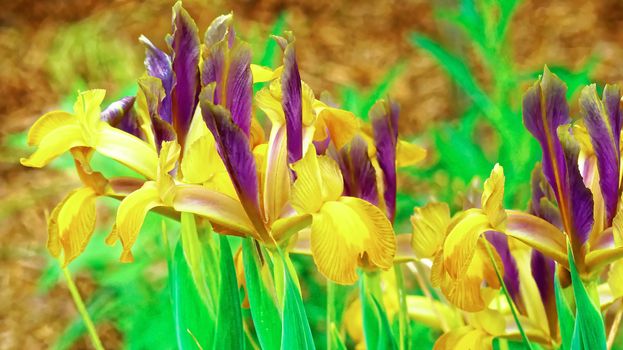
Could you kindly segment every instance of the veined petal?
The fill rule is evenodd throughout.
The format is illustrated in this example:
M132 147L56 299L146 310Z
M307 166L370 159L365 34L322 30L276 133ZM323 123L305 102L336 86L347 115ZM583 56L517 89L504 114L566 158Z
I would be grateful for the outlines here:
M447 228L451 220L449 206L445 203L429 203L425 206L420 208L414 208L414 214L411 219L413 230L411 245L419 258L432 258L439 250L442 246L445 238Z
M248 137L250 131L253 93L253 85L252 75L250 67L251 59L251 50L248 44L241 42L236 42L229 53L229 60L226 90L225 106L230 110L233 120Z
M482 209L486 214L492 226L495 230L504 231L506 220L506 213L503 207L504 187L504 183L505 179L502 167L498 164L496 164L491 172L490 176L484 183L484 188L481 201Z
M384 185L384 190L383 192L388 216L392 222L395 216L396 204L396 151L398 135L398 124L399 108L396 103L382 101L378 101L372 108L370 112L370 119L372 124L378 162L383 173Z
M579 101L584 123L588 132L597 160L597 167L599 171L599 183L606 207L607 223L610 223L616 212L619 193L620 148L621 116L619 105L621 98L621 92L617 86L605 85L602 101L598 97L595 84L583 88Z
M353 284L357 279L356 267L368 264L385 269L391 267L395 250L395 240L393 231L389 222L380 210L367 202L353 197L344 197L339 201L331 201L324 204L319 213L313 215L311 235L312 254L320 272L330 279L341 284Z
M448 228L448 232L443 247L444 265L449 275L455 278L464 274L469 267L476 251L478 241L482 233L491 229L488 217L478 209L472 209L465 212L460 216L453 218L452 222Z
M133 169L149 179L156 179L158 167L158 156L155 149L145 142L134 136L105 124L101 128L99 136L99 141L96 148L98 152L127 166Z
M562 223L559 210L555 203L554 195L550 186L545 179L542 172L541 164L537 163L534 168L531 175L531 179L532 197L529 203L529 212L534 215L539 217L547 221L562 230Z
M91 237L95 227L96 214L95 211L95 203L96 193L91 189L87 187L72 191L52 212L48 225L48 248L53 256L58 257L62 250L63 256L63 266L65 266L83 252Z
M136 98L132 96L128 96L114 102L109 105L102 111L100 116L101 120L113 126L116 126L120 124L123 118L131 109Z
M343 180L338 166L332 159L327 156L317 156L315 149L312 144L309 148L304 158L292 165L292 167L297 175L297 179L294 183L292 190L291 203L294 209L301 213L314 213L318 211L324 202L337 200L342 195L343 189Z
M172 90L172 123L178 137L180 145L185 146L185 140L197 103L199 91L199 61L200 45L197 26L194 21L182 6L180 1L173 6L173 33L170 42L172 53L172 68L175 80Z
M173 87L173 73L171 59L168 55L155 46L149 39L142 35L141 35L138 40L146 46L146 56L144 62L146 68L149 75L160 80L165 93L158 110L158 113L163 120L172 124L171 108L172 110L171 91Z
M44 138L58 129L72 124L77 124L78 121L76 117L67 112L61 111L54 111L45 114L38 119L31 127L28 133L27 139L28 145L38 146Z
M236 233L238 235L251 236L258 238L254 233L253 227L240 202L233 198L222 193L197 185L178 185L175 189L175 197L173 205L176 211L193 213L208 218L215 227L223 228L228 232Z
M322 104L320 108L316 107L317 113L317 119L316 123L323 122L327 129L332 141L338 150L340 149L350 142L359 130L359 122L355 115L351 112L336 108L330 107L321 102L317 101ZM314 140L319 140L315 136ZM317 134L320 128L317 128Z
M222 161L217 152L214 138L210 132L189 143L185 151L185 155L182 161L181 166L184 182L189 183L200 184L206 182L210 179L217 173L227 171Z
M125 262L129 262L133 261L131 249L137 237L146 215L152 208L163 205L160 199L159 191L155 182L150 181L145 183L140 189L128 195L120 204L117 213L115 229L117 235L121 241L123 247L123 251L121 257L121 261Z
M367 144L361 137L356 136L351 143L340 150L337 158L344 180L344 194L346 195L363 199L375 205L378 204L379 197L376 178L376 172L368 155L368 149Z
M20 161L23 166L42 168L55 158L68 151L73 147L77 147L81 146L88 147L88 145L83 138L83 134L80 125L76 123L72 123L55 128L53 132L46 133L44 137L39 140L37 150L27 158L21 158Z

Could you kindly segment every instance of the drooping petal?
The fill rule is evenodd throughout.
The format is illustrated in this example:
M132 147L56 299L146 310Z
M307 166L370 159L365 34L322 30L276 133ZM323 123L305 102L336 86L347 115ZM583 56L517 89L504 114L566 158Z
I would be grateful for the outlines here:
M146 56L144 62L146 68L149 75L160 80L165 93L158 110L158 113L163 120L170 124L172 123L172 114L171 116L172 107L171 94L174 80L171 59L168 55L155 46L151 41L144 36L142 36L138 39L146 46Z
M607 85L604 89L602 100L598 97L595 84L583 88L579 101L584 123L588 132L597 160L597 167L599 171L599 183L606 207L607 223L608 225L616 213L619 191L620 149L621 117L619 106L621 95L619 88L615 86Z
M112 127L108 125L104 124L100 131L99 139L96 150L103 155L119 162L138 172L149 179L156 179L158 166L158 155L152 147L144 141L134 136Z
M64 111L53 111L45 114L38 119L31 127L28 132L27 139L28 146L38 146L46 136L56 131L57 129L68 125L77 123L77 118L69 113Z
M342 195L343 189L343 180L338 166L332 159L327 156L317 156L314 147L310 146L304 158L292 165L297 177L292 189L291 201L292 207L300 213L316 213L321 207L324 202L337 200Z
M197 26L194 21L182 6L180 1L173 6L173 33L170 39L170 44L172 52L172 68L174 75L174 84L172 90L172 123L180 143L184 148L185 145L185 138L189 128L197 103L199 91L199 63L200 45Z
M450 222L450 211L447 203L428 203L425 207L414 208L414 214L411 218L411 222L413 229L411 244L412 248L420 258L432 258L439 250L442 246L446 233L447 228Z
M387 209L387 214L391 221L394 221L396 206L396 151L398 136L398 121L399 109L397 103L382 101L378 101L372 108L369 116L372 124L374 135L375 144L377 151L377 159L383 172L385 205Z
M368 155L368 149L367 144L362 138L357 136L353 139L351 143L343 148L339 151L338 160L342 174L344 178L344 194L348 196L357 197L365 200L375 205L378 204L378 192L376 178L376 172Z
M351 197L344 197L339 201L331 201L324 204L319 213L313 215L311 234L312 254L320 272L333 281L342 284L353 284L357 279L356 267L364 264L385 269L391 267L395 250L395 239L391 225L383 213L376 207L360 199Z
M63 253L63 266L65 266L83 252L90 239L95 228L96 213L95 212L95 202L96 194L91 188L85 187L73 191L53 210L48 225L48 248L53 256L59 257L61 252Z
M140 189L128 195L120 204L117 212L115 228L115 233L121 241L123 249L121 257L121 261L125 262L129 262L133 261L131 249L136 240L143 223L146 215L152 208L163 205L160 198L157 186L155 182L150 181L145 183Z
M44 137L36 136L38 143L36 151L27 158L21 158L20 161L23 166L40 168L45 166L51 161L62 154L68 151L73 147L86 146L90 146L84 141L81 127L77 122L56 127L52 130L50 127L50 132L46 132Z
M282 98L282 104L286 122L289 162L294 163L303 157L303 104L302 85L297 62L293 36L290 37L284 49L284 67L281 78ZM277 38L278 42L283 45L286 39L282 38Z
M323 135L315 136L324 131L324 127L325 127L332 141L337 149L341 149L352 140L359 130L359 122L355 115L351 112L336 108L330 107L323 103L318 101L313 104L317 114L316 133L313 140L324 139ZM322 122L323 126L317 125Z
M187 212L199 215L208 218L219 232L226 233L232 233L241 236L255 236L253 226L239 201L220 192L216 191L197 185L178 185L175 189L175 197L173 203L175 210L182 212Z

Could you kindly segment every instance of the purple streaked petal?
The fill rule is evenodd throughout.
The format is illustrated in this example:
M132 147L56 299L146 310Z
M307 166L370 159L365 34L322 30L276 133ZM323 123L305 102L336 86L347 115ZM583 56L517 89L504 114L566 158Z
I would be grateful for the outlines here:
M383 172L384 186L384 198L388 216L393 223L395 215L396 203L396 150L398 135L398 124L399 108L397 103L382 101L378 101L372 108L369 115L369 118L372 124L379 165Z
M286 121L286 128L288 151L289 162L294 163L302 158L303 151L302 110L302 85L296 57L293 37L290 37L285 46L286 38L275 37L280 46L284 49L284 69L281 77L282 91L282 105Z
M546 67L543 75L525 94L523 100L523 120L526 127L541 145L543 157L543 172L555 194L560 207L566 206L565 191L568 187L566 180L566 166L562 146L557 135L558 127L569 122L569 112L565 96L567 90L565 84L557 77L550 72Z
M168 55L155 46L149 39L142 35L138 40L146 46L146 56L144 62L147 71L150 76L160 79L165 95L159 108L158 113L160 117L169 123L172 123L171 108L172 104L171 99L171 92L173 85L173 73L171 59Z
M369 157L367 143L360 136L356 136L349 145L345 146L339 151L338 160L344 180L344 195L360 198L369 202L374 205L378 205L378 193L376 179L376 173Z
M236 42L229 52L229 67L227 79L226 94L226 100L225 98L226 107L230 110L233 120L248 137L251 124L252 114L253 86L253 80L250 66L251 62L251 49L246 43Z
M172 125L160 117L159 112L164 102L165 92L159 79L144 77L138 80L139 88L145 97L147 108L151 122L155 145L159 153L163 141L174 141L177 137L173 128Z
M542 300L544 304L555 302L554 295L555 262L541 253L537 250L533 248L531 258L531 270L533 278L535 281L539 291Z
M109 105L101 112L100 117L101 120L106 122L115 127L131 109L136 98L132 96L128 96L114 102Z
M534 168L531 175L531 179L532 197L529 204L529 212L534 215L539 217L549 222L562 230L562 223L559 210L555 203L554 193L553 195L551 188L544 177L542 170L541 163L537 163Z
M574 236L571 237L572 243L574 240L581 245L586 241L593 225L594 221L593 212L594 204L592 194L585 185L578 166L579 146L576 140L570 135L564 132L560 132L559 135L564 152L567 171L567 182L569 185L569 199L568 206L571 217L571 229L569 232Z
M232 23L233 17L231 13L226 15L222 15L213 20L206 31L204 38L204 42L206 47L210 47L216 44L224 39L227 34L233 31Z
M331 141L330 135L327 134L327 136L325 139L317 141L312 141L316 149L317 156L318 155L323 155L326 153Z
M197 27L194 21L187 12L182 7L180 1L173 6L173 33L170 39L170 44L172 52L172 67L175 78L175 83L172 89L172 123L178 137L180 144L184 148L184 142L197 104L199 89L199 70L198 65L199 61L200 45Z
M520 289L519 271L518 270L516 260L512 255L509 247L507 235L494 231L489 231L485 233L487 239L495 248L502 261L504 270L504 275L503 279L510 296L517 303L519 297Z
M217 150L226 168L241 202L246 212L261 236L266 234L260 214L258 185L255 161L249 145L249 141L245 134L233 121L229 112L221 106L210 103L209 99L210 90L204 89L200 98L202 116L207 126L215 138Z
M597 160L597 166L599 173L599 183L606 207L607 223L609 224L616 213L619 189L620 148L619 144L621 119L619 108L621 94L618 87L608 85L605 87L602 101L598 97L595 84L583 88L579 101L584 123L590 137Z

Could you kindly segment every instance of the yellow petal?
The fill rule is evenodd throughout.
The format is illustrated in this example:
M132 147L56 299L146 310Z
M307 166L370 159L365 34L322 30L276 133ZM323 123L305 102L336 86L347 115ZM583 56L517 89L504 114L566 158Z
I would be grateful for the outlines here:
M469 326L465 326L446 333L439 337L435 343L433 350L451 350L458 349L481 350L488 350L492 349L492 343L493 337L480 329Z
M174 169L180 154L181 148L177 141L167 141L162 143L162 147L159 154L159 161L158 159L160 175L166 174Z
M287 154L286 130L285 126L274 126L272 128L264 165L261 169L264 169L262 176L263 180L263 201L265 220L269 225L281 216L282 211L286 205L290 196L291 180L290 168L288 169Z
M621 200L619 203L617 212L612 222L613 234L614 241L617 248L623 246L623 203Z
M66 265L82 253L89 241L95 227L96 214L95 211L95 203L96 193L90 188L86 187L72 191L53 211L48 224L48 248L53 256L58 257L63 251L63 265Z
M359 121L352 112L330 107L327 106L321 109L318 113L316 124L318 124L321 120L327 128L332 140L338 150L344 146L349 143L359 130ZM320 132L320 127L317 127L317 133Z
M473 209L465 212L459 216L454 218L443 245L444 265L450 275L454 278L458 278L458 276L463 275L469 266L476 252L477 244L481 234L490 229L488 218L479 210Z
M98 152L107 157L115 160L125 165L141 174L149 179L156 179L158 170L158 153L149 144L138 138L119 129L104 124L100 130L99 141L96 148Z
M315 146L311 145L302 159L292 165L297 177L292 189L291 203L293 208L300 213L314 213L318 211L324 202L337 200L341 195L343 191L343 179L338 165L332 159L327 156L317 156Z
M398 168L411 166L416 164L425 158L427 153L426 149L422 148L422 147L403 140L398 140L396 155L397 166Z
M60 128L78 122L77 118L69 113L62 111L54 111L45 114L42 116L33 124L28 133L27 141L29 145L39 145L43 138Z
M90 133L95 131L100 123L101 108L100 107L105 97L106 91L102 89L95 89L89 90L80 93L74 105L74 113L78 118L84 127L86 132Z
M411 220L413 231L411 244L418 257L423 258L432 258L441 247L445 238L446 230L450 222L450 213L448 205L444 203L430 203L421 208L415 208L413 217L411 215Z
M503 207L504 187L504 183L505 179L502 167L498 164L496 164L491 172L490 177L484 182L484 189L481 202L483 211L486 213L492 226L497 230L504 231L506 224L507 215Z
M212 176L214 172L226 170L216 150L215 140L211 134L207 134L189 143L187 139L187 145L191 145L185 149L185 154L181 164L184 183L192 183L199 184L208 181Z
M265 87L256 93L255 100L257 107L261 109L271 121L274 126L276 124L281 125L285 125L285 117L281 103L281 98L280 85L277 81L273 81L269 87ZM278 93L278 96L273 95L273 93Z
M281 71L282 67L281 67L274 71L270 68L254 64L250 65L253 78L253 83L257 83L266 82L273 80L280 76Z
M349 197L344 197L339 201L331 201L324 204L319 213L313 215L311 231L311 243L314 260L320 272L331 280L341 284L353 284L357 279L356 266L371 266L386 269L391 267L395 250L395 239L391 225L383 213L377 208L361 199Z
M254 116L251 120L251 124L249 138L249 142L252 149L260 145L261 144L265 143L265 135L263 127L255 117Z
M473 314L473 317L471 321L472 325L483 330L489 334L495 336L500 336L504 334L506 326L504 317L499 311L488 309L486 309L479 312Z
M610 270L608 274L608 283L610 287L612 294L615 299L623 296L623 284L620 282L623 281L623 260L619 260L612 264Z
M81 128L78 124L71 123L55 129L54 132L49 133L40 140L37 150L29 157L20 159L21 164L25 166L40 168L44 166L57 157L66 152L73 147L88 146L83 139Z
M462 325L462 321L458 313L454 311L452 307L446 304L429 298L424 296L414 295L408 295L406 300L407 304L408 314L410 318L429 327L437 329L442 329L444 322L450 329L457 328Z
M162 205L157 187L155 182L149 181L144 184L141 188L130 194L120 203L117 213L116 222L116 233L121 241L123 248L121 259L124 263L133 261L131 249L137 237L146 215L153 208Z

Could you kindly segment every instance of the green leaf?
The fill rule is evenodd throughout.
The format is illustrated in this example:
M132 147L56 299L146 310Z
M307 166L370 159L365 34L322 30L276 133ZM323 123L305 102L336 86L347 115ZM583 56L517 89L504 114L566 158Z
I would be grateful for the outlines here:
M260 345L264 350L280 349L281 329L281 320L275 302L274 297L265 286L261 277L259 257L252 238L247 238L242 241L244 271L249 302L252 317Z
M367 349L375 350L397 349L397 345L392 335L391 327L386 314L374 295L369 291L368 277L364 274L360 281L360 297L362 301L363 325L365 338Z
M606 334L603 319L599 307L594 304L578 272L576 267L572 250L568 242L568 253L572 285L576 302L576 314L575 327L571 344L571 348L575 350L586 349L606 349Z
M217 316L216 334L214 344L214 349L244 349L244 333L241 306L235 268L230 246L227 237L223 235L219 235L220 239L220 273L221 279L219 289L220 296Z
M558 274L556 272L554 283L555 290L556 306L558 317L562 341L562 350L570 350L574 329L575 317L563 293L563 291L558 278Z
M190 268L185 258L182 246L179 240L172 261L169 262L169 280L172 298L173 314L175 325L178 349L207 349L211 348L211 342L214 332L214 325L213 320L210 316L207 308L194 282Z
M289 264L284 260L286 259L280 252L280 258L282 259L284 280L285 290L283 310L282 316L283 322L281 345L281 349L315 349L313 338L302 299L298 288L291 274Z

